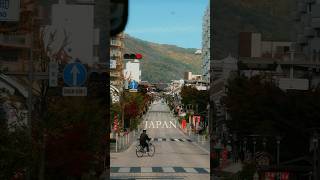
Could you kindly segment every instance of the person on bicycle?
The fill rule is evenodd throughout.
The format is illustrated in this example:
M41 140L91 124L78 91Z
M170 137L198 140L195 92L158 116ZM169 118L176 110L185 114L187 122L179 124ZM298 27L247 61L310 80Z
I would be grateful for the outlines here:
M147 148L147 152L149 152L149 146L147 142L148 141L152 140L150 139L152 138L149 138L147 134L145 128L140 136L140 144L143 148L143 150L146 146Z

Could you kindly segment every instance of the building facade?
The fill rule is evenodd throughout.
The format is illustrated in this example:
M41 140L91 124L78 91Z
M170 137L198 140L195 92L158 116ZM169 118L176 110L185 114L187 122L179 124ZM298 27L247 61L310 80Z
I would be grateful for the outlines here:
M39 24L39 20L41 20L42 16L41 12L38 6L35 5L26 0L21 0L19 8L15 11L20 12L18 16L20 16L19 20L15 22L1 22L0 27L0 68L7 72L11 72L15 74L25 72L28 70L28 63L30 58L31 42L32 41L31 34L36 35L38 30ZM2 10L1 6L4 6L5 0L0 6L1 12ZM33 23L34 25L32 28L31 23L32 25L31 19L34 19ZM5 21L3 18L1 21Z
M295 19L297 27L297 33L296 38L298 51L302 51L303 53L307 55L309 61L314 62L320 62L320 1L318 0L298 0L297 3L294 19Z
M201 53L202 65L202 70L203 80L210 82L210 36L210 10L209 6L208 6L203 17L202 36L202 49Z
M113 37L111 37L110 42L110 84L115 87L120 91L122 91L123 87L124 77L122 71L123 73L124 64L123 66L124 58L123 60L124 48L124 34L122 33L119 34Z
M291 50L293 43L294 42L280 41L264 41L262 38L262 34L260 33L246 32L241 32L239 35L239 57L260 58L262 57L267 58L282 58L283 55Z

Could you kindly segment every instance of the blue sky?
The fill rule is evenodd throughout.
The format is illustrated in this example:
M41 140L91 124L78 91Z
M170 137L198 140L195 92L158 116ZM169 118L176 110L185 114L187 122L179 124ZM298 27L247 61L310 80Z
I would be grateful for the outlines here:
M209 4L209 0L129 0L129 14L128 23L126 27L125 32L132 36L148 41L164 44L171 44L186 48L196 48L201 49L202 29L202 19L206 8Z

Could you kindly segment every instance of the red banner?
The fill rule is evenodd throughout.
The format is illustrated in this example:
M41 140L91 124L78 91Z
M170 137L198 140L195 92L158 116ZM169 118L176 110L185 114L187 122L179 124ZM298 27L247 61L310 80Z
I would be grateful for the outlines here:
M281 180L289 180L289 172L282 172L281 175Z
M118 116L119 115L115 114L114 119L114 128L113 126L114 131L118 131L119 128L117 127L119 126L118 121Z
M184 118L182 121L182 125L181 123L183 129L187 128L186 127L186 120Z

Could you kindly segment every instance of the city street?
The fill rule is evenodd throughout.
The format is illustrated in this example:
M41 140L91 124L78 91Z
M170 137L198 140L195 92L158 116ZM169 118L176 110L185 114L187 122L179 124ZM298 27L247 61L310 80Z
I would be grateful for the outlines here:
M146 116L146 121L148 126L147 133L152 140L151 141L155 146L155 153L153 157L148 157L147 153L142 157L138 158L136 155L136 149L137 141L130 146L126 151L119 153L111 153L111 179L126 179L130 178L139 179L156 179L160 178L171 179L201 179L205 180L209 179L210 171L209 173L210 163L209 152L193 142L179 130L178 125L174 126L176 122L171 113L168 106L161 101L159 101L152 104ZM145 122L143 126L145 129Z

